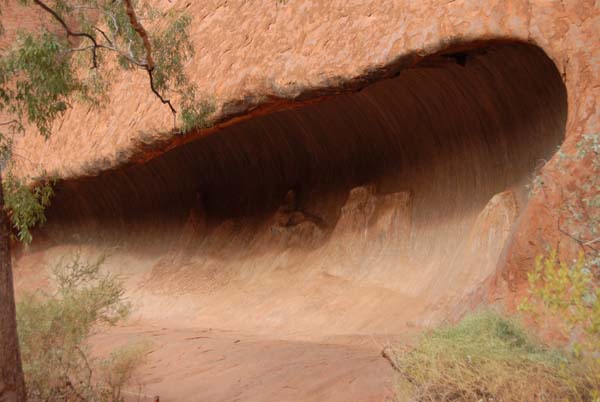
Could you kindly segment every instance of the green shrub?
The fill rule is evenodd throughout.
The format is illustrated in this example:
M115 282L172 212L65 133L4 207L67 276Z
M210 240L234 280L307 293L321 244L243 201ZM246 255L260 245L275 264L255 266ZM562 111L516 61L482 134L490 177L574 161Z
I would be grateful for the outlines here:
M552 320L553 326L560 330L565 331L564 335L570 339L577 338L573 345L581 353L596 351L600 350L600 288L582 254L570 265L558 259L556 251L551 251L548 256L537 256L534 270L527 275L529 284L528 295L520 305L518 309L531 313L538 322L543 319L545 321Z
M468 316L456 325L442 327L422 334L415 347L402 352L385 352L399 373L397 401L505 401L593 401L591 391L594 385L581 372L582 368L578 361L557 349L548 348L525 331L519 323L493 312L487 311Z
M52 293L38 293L25 296L17 305L17 322L28 398L30 402L44 401L49 402L59 401L114 402L121 401L121 390L132 378L134 370L142 361L145 354L139 346L122 349L114 352L109 358L101 359L92 357L87 340L100 325L113 325L127 317L130 307L124 297L124 288L118 278L101 272L102 259L91 262L82 261L77 255L70 263L60 265L52 272L58 288Z
M123 396L122 394L125 387L131 384L134 379L135 370L146 361L149 345L144 343L137 343L139 344L130 345L114 350L108 358L102 360L99 365L99 380L103 387L103 392L104 400L109 401L123 401Z
M45 209L49 206L53 193L53 180L45 181L33 187L26 185L24 180L17 178L10 171L6 171L2 183L5 203L4 207L7 211L14 229L19 240L25 243L30 243L32 240L31 228L35 226L44 224L46 219L44 213Z
M583 369L581 374L588 382L595 384L596 390L594 394L596 400L600 400L600 288L593 272L595 266L586 262L583 252L571 265L560 261L556 251L552 250L547 256L537 256L534 270L528 274L529 287L527 296L519 306L519 310L530 313L539 326L548 326L570 341L570 352Z

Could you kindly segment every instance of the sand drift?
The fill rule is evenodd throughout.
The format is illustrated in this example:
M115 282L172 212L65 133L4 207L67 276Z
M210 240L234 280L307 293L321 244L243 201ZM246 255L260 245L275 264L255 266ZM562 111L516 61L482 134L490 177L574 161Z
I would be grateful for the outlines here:
M360 90L246 120L175 148L143 164L132 165L91 177L60 182L37 246L44 250L74 248L108 254L108 267L127 276L129 292L143 318L185 326L197 325L300 337L349 334L387 334L437 321L461 311L476 297L485 281L495 273L501 253L527 199L526 184L563 141L567 112L567 93L554 63L538 48L527 44L495 43L456 53L434 55L390 78L379 80Z

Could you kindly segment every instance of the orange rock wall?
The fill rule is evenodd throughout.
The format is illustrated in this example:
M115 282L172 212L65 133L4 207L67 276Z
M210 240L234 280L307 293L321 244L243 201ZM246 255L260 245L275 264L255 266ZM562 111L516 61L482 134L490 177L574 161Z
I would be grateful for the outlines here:
M193 16L192 35L197 55L188 66L188 73L207 97L214 98L220 107L214 119L226 122L233 114L242 115L260 106L279 100L290 100L310 93L343 91L347 87L358 86L364 78L376 75L378 71L411 64L418 58L447 48L453 44L496 38L509 38L537 44L546 52L562 73L569 96L568 137L600 130L597 110L600 55L598 32L600 24L600 8L595 0L486 1L376 1L316 2L292 0L286 2L214 0L199 2L161 0L151 2L159 8L185 9ZM50 172L56 172L61 177L75 177L118 165L137 152L141 144L151 144L171 139L172 120L169 110L146 90L144 73L116 77L110 103L98 111L76 106L58 126L55 135L47 142L33 135L21 139L20 149ZM3 19L11 20L11 8L4 11Z
M132 161L139 161L188 140L210 134L218 136L222 128L252 117L341 92L357 90L376 80L393 75L429 55L450 49L460 50L465 44L496 39L521 41L537 45L548 55L560 72L567 91L568 113L564 151L570 153L581 134L600 132L600 116L598 109L600 93L600 5L598 1L565 0L431 1L339 1L319 2L303 0L290 0L286 2L212 0L197 2L161 0L152 2L160 8L186 9L193 16L192 33L197 55L187 67L189 74L206 96L214 99L219 107L213 119L220 124L216 129L193 133L186 140L173 135L170 112L146 90L145 76L141 73L116 77L108 104L100 110L90 110L76 105L56 127L55 133L48 142L35 135L26 135L17 141L18 152L26 157L17 162L24 172L34 172L40 168L66 179L96 174ZM497 290L517 290L516 283L545 243L558 240L553 212L560 201L555 193L536 193L522 213L501 262L504 272L497 284ZM550 174L560 183L585 180L586 169L575 169L576 174L553 170L555 162L551 160L541 173ZM3 18L10 18L11 8L3 12Z
M460 314L472 303L479 302L481 285L495 274L497 261L528 196L524 187L541 160L548 159L563 140L567 114L567 95L558 70L540 48L520 43L495 42L474 48L465 53L430 56L392 78L378 80L358 92L349 92L311 104L257 116L175 148L145 162L58 183L53 206L47 210L48 224L36 236L35 248L47 251L71 245L110 254L111 268L133 279L128 288L134 299L146 304L138 310L144 317L164 320L188 314L184 322L251 330L319 334L402 332L408 326L422 325Z

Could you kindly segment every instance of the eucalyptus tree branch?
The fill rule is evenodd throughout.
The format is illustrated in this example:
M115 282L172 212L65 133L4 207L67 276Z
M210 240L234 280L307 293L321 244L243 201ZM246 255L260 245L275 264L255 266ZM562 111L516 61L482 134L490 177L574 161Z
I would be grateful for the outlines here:
M111 40L104 31L99 28L95 26L93 28L99 32L105 39L109 45L114 46L112 41Z
M600 252L598 248L594 247L593 244L594 244L600 240L600 239L596 239L588 241L583 239L581 239L573 235L567 231L559 227L559 231L564 235L565 235L580 245L580 246L585 252L585 247L587 247L591 249L596 252Z
M139 21L132 4L130 0L123 0L125 7L130 23L136 32L142 40L144 49L146 53L146 57L147 69L151 71L153 70L155 66L154 61L152 55L152 48L149 37L145 29Z
M599 242L600 242L600 237L598 237L598 238L587 241L582 245L586 246L590 246L591 248L591 245L596 243Z
M98 67L97 53L98 49L104 49L115 52L132 64L146 70L149 78L149 82L151 90L158 99L169 107L175 118L177 112L171 101L163 96L155 86L153 72L155 68L155 63L152 54L152 47L148 33L140 22L133 6L131 0L123 0L127 16L131 25L141 39L145 52L145 61L137 60L133 55L131 49L131 41L128 54L115 46L115 40L109 39L106 33L97 27L93 26L106 40L107 44L100 43L90 34L83 32L79 32L72 30L62 17L54 10L41 0L33 0L34 3L50 14L64 29L68 36L79 37L83 37L91 41L92 45L85 47L71 49L71 52L87 50L91 50L93 62L93 69ZM109 15L112 19L116 30L120 29L113 15Z
M169 99L165 99L156 89L154 85L153 75L151 70L147 68L147 72L149 77L150 85L152 91L160 100L163 104L167 104L169 107L175 118L175 116L177 112L176 110Z
M115 15L112 13L110 13L106 12L106 16L107 14L110 18L113 24L115 33L111 36L113 37L113 41L116 41L115 36L116 33L117 36L120 32L120 28L117 22Z
M71 48L64 51L64 53L72 53L86 51L94 48L94 45L91 45L82 47L75 48Z
M146 63L138 60L134 58L131 54L126 53L114 46L110 45L99 44L95 47L98 49L104 49L115 53L124 58L129 62L134 65L138 67L146 69ZM77 48L71 48L66 50L65 53L77 52L89 50L95 46L93 45L86 46Z
M130 0L123 0L130 23L142 40L146 55L146 70L148 74L151 90L160 100L164 104L168 105L175 117L177 112L170 100L163 97L155 87L153 73L155 66L152 54L152 47L147 32L139 21L132 4Z
M91 384L92 381L93 371L89 363L88 359L86 355L79 346L76 345L75 347L83 361L85 365L88 372L87 384Z
M70 28L61 16L54 10L40 0L33 0L35 4L36 4L51 15L53 16L53 18L59 22L66 32L68 36L79 37L84 37L91 41L94 45L91 50L92 52L93 68L98 68L97 53L98 44L95 38L91 35L87 33L74 31Z

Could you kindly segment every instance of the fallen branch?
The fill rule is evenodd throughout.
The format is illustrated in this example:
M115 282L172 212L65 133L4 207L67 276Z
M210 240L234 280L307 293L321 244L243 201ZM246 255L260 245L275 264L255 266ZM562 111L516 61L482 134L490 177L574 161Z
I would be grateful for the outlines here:
M0 126L8 125L12 125L19 124L19 121L15 119L10 120L5 122L0 122Z

